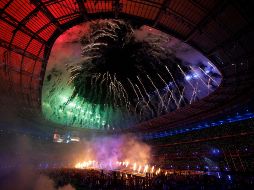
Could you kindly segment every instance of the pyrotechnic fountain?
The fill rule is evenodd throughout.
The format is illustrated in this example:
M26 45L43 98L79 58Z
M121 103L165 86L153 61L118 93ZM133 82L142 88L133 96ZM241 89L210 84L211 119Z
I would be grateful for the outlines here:
M128 173L136 175L145 175L149 173L150 174L156 174L156 175L160 174L161 170L159 167L155 169L155 166L151 166L148 164L141 165L140 163L139 165L136 163L129 163L128 161L124 161L122 162L118 161L114 163L109 163L99 162L95 160L87 160L89 161L85 161L76 163L74 167L77 169L87 169L104 170L102 169L118 171L126 173Z
M217 69L206 59L200 54L185 44L181 43L174 38L161 32L146 26L136 29L127 22L122 20L98 20L69 30L61 40L57 41L52 51L53 52L49 60L49 64L54 63L47 70L43 88L42 103L43 112L46 118L57 123L68 126L80 127L98 129L117 129L126 127L142 121L157 117L175 110L206 96L213 91L219 86L221 80L221 76ZM62 50L68 50L66 54L58 51L60 45ZM194 53L198 58L189 57L190 52ZM71 35L76 37L68 41Z
M151 158L151 148L146 144L142 142L137 138L129 135L123 135L125 136L111 137L105 137L95 138L89 141L84 141L76 156L76 160L73 161L73 167L80 169L96 169L120 171L124 172L140 174L148 173L152 173Z

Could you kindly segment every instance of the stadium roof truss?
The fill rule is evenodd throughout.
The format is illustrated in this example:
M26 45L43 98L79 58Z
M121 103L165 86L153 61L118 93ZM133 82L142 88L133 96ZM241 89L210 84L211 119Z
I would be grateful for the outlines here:
M219 68L223 76L223 80L221 86L214 93L202 100L194 104L159 118L138 125L139 128L145 130L149 129L160 130L180 120L184 122L198 118L206 117L237 103L239 98L250 97L253 80L250 70L253 64L253 45L254 41L253 14L251 2L234 0L230 1L224 0L0 0L0 76L1 78L0 87L3 92L5 90L13 93L29 107L40 110L41 98L41 91L48 58L53 44L57 37L67 29L77 24L96 18L127 18L134 21L151 26L171 34L188 43L202 52ZM248 89L248 93L243 93Z

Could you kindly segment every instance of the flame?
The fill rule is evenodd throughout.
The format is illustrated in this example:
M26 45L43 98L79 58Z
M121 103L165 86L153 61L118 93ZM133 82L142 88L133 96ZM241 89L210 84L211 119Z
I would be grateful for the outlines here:
M156 175L159 175L161 171L161 169L160 168L156 169L155 166L149 167L149 164L146 163L144 164L134 162L132 163L128 161L117 161L113 163L109 162L108 163L104 162L99 162L95 160L87 160L89 161L85 161L76 163L74 167L78 169L104 169L109 168L113 170L124 171L125 173L134 174L144 175L150 171L150 173L154 173L154 171ZM164 174L167 175L167 172Z
M77 165L76 163L74 167L78 169L93 168L98 168L98 162L97 162L94 160L88 160L90 161L78 162Z
M148 171L149 166L147 165L145 165L144 170L143 172L145 173L149 172Z
M161 169L159 168L155 173L156 175L160 174Z
M142 166L140 165L138 169L138 173L140 173Z
M152 166L151 171L152 174L154 171L154 166Z
M133 166L133 170L136 171L136 163L134 163Z

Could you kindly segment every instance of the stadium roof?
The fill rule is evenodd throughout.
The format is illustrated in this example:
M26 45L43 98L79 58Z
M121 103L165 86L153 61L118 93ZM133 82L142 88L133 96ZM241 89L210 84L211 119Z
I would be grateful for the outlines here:
M241 105L244 101L253 97L253 75L251 71L253 64L254 35L253 20L253 2L249 1L225 0L0 0L0 7L0 88L3 93L10 94L21 103L28 115L33 113L41 111L41 89L49 55L54 42L60 34L69 28L80 23L97 18L124 18L132 20L137 23L148 25L173 35L203 52L220 70L223 76L222 85L208 97L189 106L163 116L138 125L135 129L154 131L160 130L181 124L209 117Z

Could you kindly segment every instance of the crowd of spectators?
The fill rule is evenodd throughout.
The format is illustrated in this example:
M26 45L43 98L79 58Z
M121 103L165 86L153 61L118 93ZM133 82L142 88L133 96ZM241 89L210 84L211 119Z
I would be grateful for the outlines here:
M56 169L42 172L53 179L57 187L63 186L67 184L71 184L76 190L86 189L84 190L169 190L173 189L180 190L217 190L242 189L246 190L250 189L254 189L254 177L246 176L236 176L228 178L228 175L217 177L218 176L203 174L205 175L192 175L194 174L186 175L182 175L174 173L166 175L162 173L158 175L152 174L147 174L143 176L129 174L116 171L108 171L69 169Z

